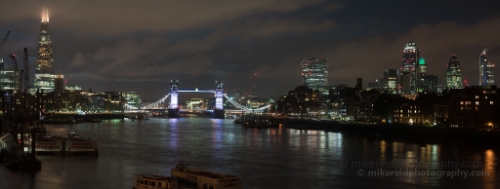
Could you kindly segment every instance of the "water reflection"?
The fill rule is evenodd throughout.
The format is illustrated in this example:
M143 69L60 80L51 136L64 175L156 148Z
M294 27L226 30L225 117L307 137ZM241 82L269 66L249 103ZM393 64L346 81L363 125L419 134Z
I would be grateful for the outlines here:
M380 161L386 161L386 154L387 142L385 140L381 140L379 146L380 144Z
M336 132L289 129L285 127L265 129L253 129L234 124L230 121L195 118L182 118L180 119L155 119L122 123L104 122L97 127L91 124L50 126L49 131L59 131L63 133L73 130L97 139L102 153L96 159L55 157L50 156L43 159L42 171L32 179L27 177L19 178L17 173L10 173L0 166L0 177L6 178L0 184L0 188L37 188L41 189L56 188L131 188L134 174L170 174L169 169L173 167L177 161L186 161L195 167L230 173L240 176L244 182L244 188L374 188L378 186L390 188L479 188L492 189L496 187L496 151L434 144L415 144L402 141L381 140ZM442 170L439 166L439 161L454 160L469 160L474 157L484 163L477 170L486 170L490 174L484 177L468 178L441 178L425 176L413 177L380 176L364 177L356 175L357 167L339 167L335 160L365 160L379 162L401 161L409 163L386 170L399 170L403 168L420 168L416 162L431 162L423 168L434 170ZM33 187L28 186L30 181L35 182Z
M486 189L492 189L496 188L496 179L497 181L496 174L495 170L496 172L495 165L496 159L495 152L492 150L490 149L485 151L484 166L484 170L486 171L484 177L484 186L482 186Z
M177 129L178 125L179 119L168 119L168 135L169 145L171 149L177 149L178 147Z

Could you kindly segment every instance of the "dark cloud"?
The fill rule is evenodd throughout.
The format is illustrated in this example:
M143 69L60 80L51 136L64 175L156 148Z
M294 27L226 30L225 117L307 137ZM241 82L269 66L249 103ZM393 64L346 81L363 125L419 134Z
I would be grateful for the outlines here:
M294 0L261 0L238 2L240 1L224 1L220 0L212 1L193 2L183 1L166 1L156 0L144 2L145 1L128 1L108 0L104 1L94 0L86 1L62 1L42 2L34 1L10 1L7 11L0 11L0 21L5 22L21 22L27 19L40 19L42 7L48 8L51 16L51 21L58 23L64 31L72 33L76 35L93 34L111 36L141 31L153 32L182 31L188 29L200 28L209 26L223 22L234 20L257 12L288 12L296 10L306 6L318 4L322 0L312 0L308 1Z
M411 6L425 13L405 17L401 6L409 4L403 1L394 4L383 2L336 2L318 0L310 1L291 0L223 1L192 2L186 1L57 1L49 2L15 1L8 2L10 8L0 10L0 31L9 29L14 30L1 56L11 53L22 54L22 47L29 47L31 60L35 59L42 6L49 8L56 72L64 75L70 84L78 84L85 88L103 91L136 91L147 99L155 100L167 93L170 79L179 79L183 88L213 88L215 79L222 79L228 92L237 90L266 97L284 94L302 83L300 62L311 57L324 56L329 58L330 63L328 80L330 84L354 84L357 77L362 77L366 83L381 76L383 68L400 68L403 44L412 40L419 42L422 54L427 60L430 74L438 75L440 81L444 80L445 66L452 53L458 54L465 78L477 84L477 59L484 46L488 46L488 58L499 61L500 39L497 34L500 29L500 18L480 11L467 13L467 20L453 8L464 9L466 6L446 7L448 11L437 11L448 5L437 2L416 2Z

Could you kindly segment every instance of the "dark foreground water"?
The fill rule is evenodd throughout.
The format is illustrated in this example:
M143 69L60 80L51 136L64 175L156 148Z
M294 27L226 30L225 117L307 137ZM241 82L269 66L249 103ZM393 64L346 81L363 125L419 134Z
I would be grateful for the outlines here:
M299 130L282 128L268 129L252 129L233 124L231 120L219 120L193 117L177 119L156 119L120 122L116 120L72 125L47 125L49 134L63 134L73 131L97 140L100 150L99 156L40 156L42 163L42 170L34 174L23 172L12 172L0 165L0 189L32 188L43 189L56 189L60 188L83 189L95 188L106 189L127 189L133 187L133 178L136 173L168 175L178 161L187 161L194 167L237 175L242 178L244 188L253 189L272 189L285 188L289 189L324 188L346 189L361 188L473 188L495 189L500 187L497 161L500 151L475 147L427 144L414 144L402 142L363 138L358 136L332 132Z

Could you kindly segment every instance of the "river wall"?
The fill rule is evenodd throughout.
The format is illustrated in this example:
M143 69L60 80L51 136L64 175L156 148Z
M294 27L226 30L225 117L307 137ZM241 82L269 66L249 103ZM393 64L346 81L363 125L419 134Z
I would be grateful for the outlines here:
M351 123L347 123L328 121L306 120L282 120L281 123L285 128L312 130L319 130L346 133L371 138L377 138L387 140L398 140L408 142L428 144L446 143L472 145L490 148L500 148L500 130L485 130L469 129L447 128L443 126L413 126L406 124L373 124Z

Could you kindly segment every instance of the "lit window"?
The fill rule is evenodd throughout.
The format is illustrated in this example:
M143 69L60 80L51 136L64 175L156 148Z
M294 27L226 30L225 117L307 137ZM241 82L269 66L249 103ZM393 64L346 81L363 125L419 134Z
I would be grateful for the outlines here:
M475 101L475 105L479 105L479 101Z
M460 101L460 105L463 105L464 103L464 101Z
M490 105L493 105L494 104L493 101L490 101Z
M479 95L477 95L476 94L475 99L479 99Z
M485 96L485 99L488 99L488 96Z

